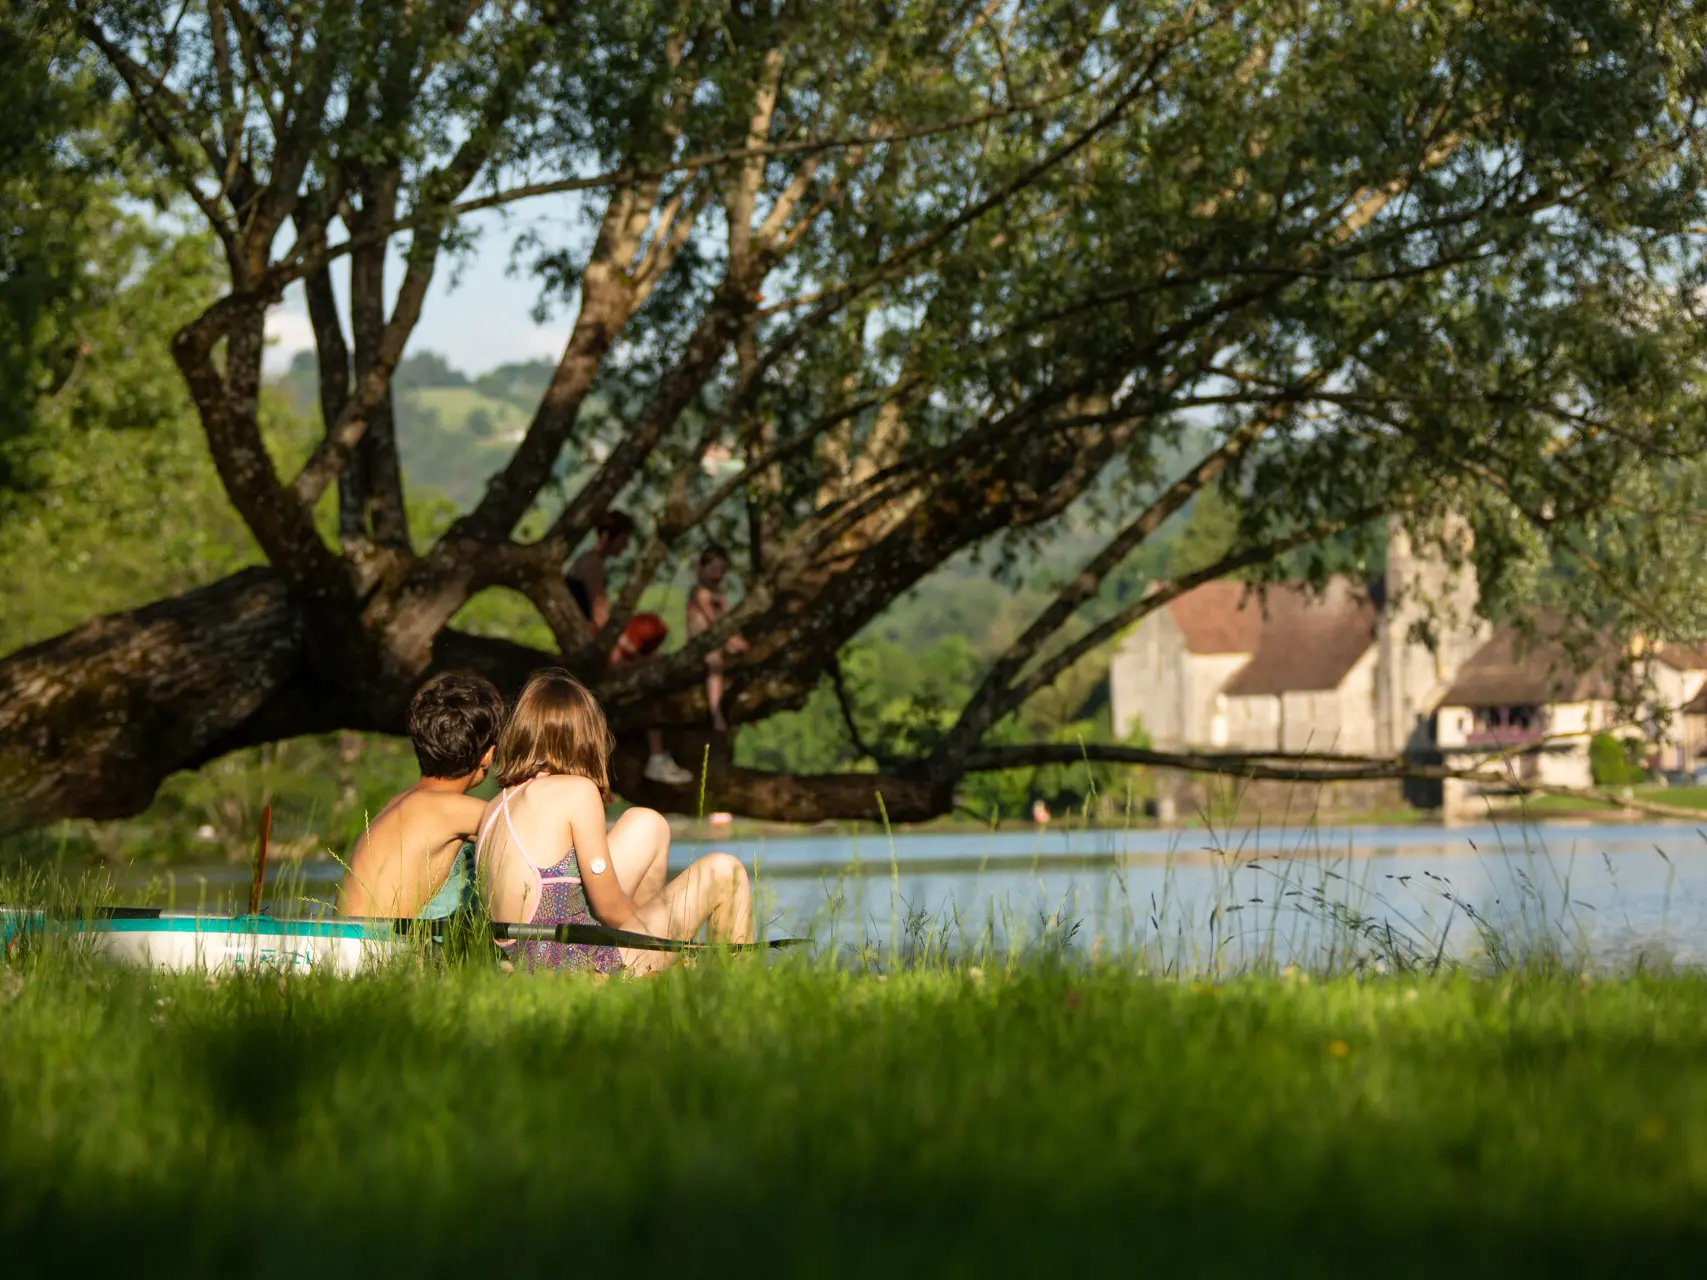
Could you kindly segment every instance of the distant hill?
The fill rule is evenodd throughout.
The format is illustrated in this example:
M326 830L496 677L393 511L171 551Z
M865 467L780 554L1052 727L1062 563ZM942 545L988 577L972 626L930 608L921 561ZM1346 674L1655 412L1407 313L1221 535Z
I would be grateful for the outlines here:
M412 487L436 489L461 508L478 497L487 479L503 465L514 442L519 440L552 376L554 365L547 359L507 364L472 378L453 368L438 352L413 353L399 364L394 381L399 452L405 475ZM279 384L296 412L309 416L318 415L317 362L312 351L299 352Z

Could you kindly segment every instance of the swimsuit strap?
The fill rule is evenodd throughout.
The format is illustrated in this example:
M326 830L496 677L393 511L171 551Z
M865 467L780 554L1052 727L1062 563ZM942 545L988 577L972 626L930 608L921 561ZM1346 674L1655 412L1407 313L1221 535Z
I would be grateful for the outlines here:
M507 789L501 800L500 807L511 842L530 864L534 862L514 826L509 809L510 793ZM525 782L517 787L518 791L527 784Z
M524 891L523 899L528 921L532 920L537 913L541 904L543 884L541 870L528 853L515 828L509 810L509 804L512 794L521 790L534 779L529 779L512 788L506 788L501 792L497 808L486 819L478 835L477 844L477 857L481 856L486 837L494 827L497 814L502 813L511 842L521 855L522 864L533 883L530 889Z
M482 848L499 810L495 810L484 818L481 825L477 831L475 840L477 852ZM499 809L507 809L510 788L506 788L500 793Z
M506 788L501 792L496 810L487 817L477 836L477 847L484 842L486 836L491 830L497 816L502 815L511 841L530 864L534 861L528 852L515 827L509 809L509 803L513 794L518 793L536 779L531 778L511 788Z

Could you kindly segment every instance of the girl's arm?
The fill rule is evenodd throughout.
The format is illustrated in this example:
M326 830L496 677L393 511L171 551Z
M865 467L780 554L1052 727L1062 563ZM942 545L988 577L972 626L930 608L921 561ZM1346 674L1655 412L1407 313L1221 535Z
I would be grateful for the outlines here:
M575 851L589 908L599 923L618 929L629 929L636 912L636 903L621 887L608 850L604 803L597 787L591 780L581 777L564 776L551 779L551 786L558 792L568 820L568 835Z

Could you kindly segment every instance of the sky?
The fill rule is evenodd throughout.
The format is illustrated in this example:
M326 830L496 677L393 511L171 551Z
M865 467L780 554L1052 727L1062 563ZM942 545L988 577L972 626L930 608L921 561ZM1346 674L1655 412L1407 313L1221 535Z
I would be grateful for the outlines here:
M539 296L539 283L526 273L510 273L511 244L523 230L534 229L556 246L574 239L582 224L569 207L503 217L494 213L469 220L469 226L481 234L471 251L454 265L442 258L432 282L422 316L408 347L411 352L436 351L462 372L475 375L501 364L544 356L556 360L566 342L572 313L560 303L545 324L537 324L530 314ZM283 373L298 350L312 350L313 340L302 289L294 286L268 315L267 372ZM335 269L334 280L341 308L348 308L347 259ZM394 289L402 277L401 256L395 254L387 271L387 284Z

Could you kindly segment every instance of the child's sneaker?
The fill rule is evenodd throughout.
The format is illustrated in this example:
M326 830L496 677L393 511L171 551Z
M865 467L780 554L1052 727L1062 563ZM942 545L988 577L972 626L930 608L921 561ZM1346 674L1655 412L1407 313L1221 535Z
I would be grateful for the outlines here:
M644 777L649 780L670 785L679 786L689 784L695 777L666 754L657 754L649 757L643 771Z

